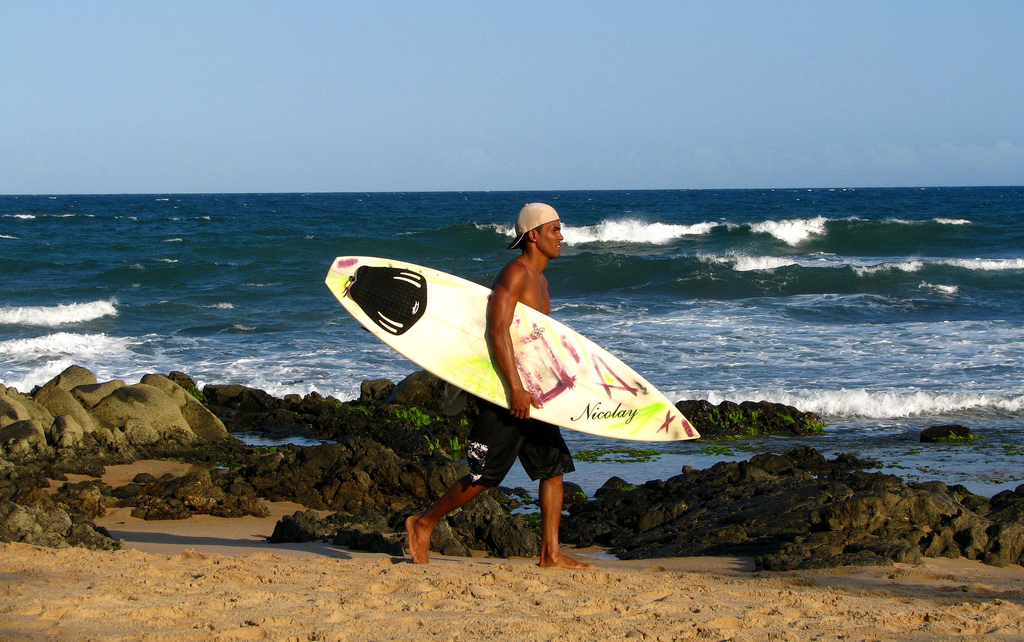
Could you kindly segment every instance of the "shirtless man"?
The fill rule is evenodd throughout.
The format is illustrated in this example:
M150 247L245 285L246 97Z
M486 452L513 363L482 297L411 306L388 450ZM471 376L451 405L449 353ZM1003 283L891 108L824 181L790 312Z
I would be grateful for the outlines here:
M410 551L414 563L428 564L430 537L435 526L445 515L464 505L484 490L500 483L518 456L531 479L540 479L540 503L542 516L540 566L579 569L594 568L561 553L558 536L563 500L563 474L574 470L573 460L557 427L529 417L531 408L542 408L541 402L524 387L516 368L513 344L509 330L517 303L522 303L546 314L550 312L548 284L543 272L549 260L560 256L562 236L558 213L548 205L531 202L520 211L516 226L517 238L508 249L522 249L522 254L504 267L497 277L487 309L487 336L490 347L508 386L509 410L479 399L480 415L471 432L467 446L470 474L459 480L423 514L409 517L406 522Z

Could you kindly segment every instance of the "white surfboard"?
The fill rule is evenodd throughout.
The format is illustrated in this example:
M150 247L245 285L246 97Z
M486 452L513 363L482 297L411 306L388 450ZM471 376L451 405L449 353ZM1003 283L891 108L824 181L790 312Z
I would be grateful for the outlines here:
M335 258L326 279L328 288L359 323L392 348L427 371L473 395L507 408L508 402L505 382L490 354L485 334L489 289L459 277L428 268L384 258L349 256ZM543 403L543 409L531 408L531 417L570 429L606 437L646 441L670 441L700 438L698 432L662 393L616 357L558 321L527 306L518 303L510 330L522 384Z

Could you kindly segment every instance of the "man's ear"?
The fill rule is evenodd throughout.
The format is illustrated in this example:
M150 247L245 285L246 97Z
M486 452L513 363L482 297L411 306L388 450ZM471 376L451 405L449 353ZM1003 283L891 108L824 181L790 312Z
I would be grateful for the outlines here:
M539 236L539 232L537 228L530 230L527 234L527 239L531 242L537 243Z

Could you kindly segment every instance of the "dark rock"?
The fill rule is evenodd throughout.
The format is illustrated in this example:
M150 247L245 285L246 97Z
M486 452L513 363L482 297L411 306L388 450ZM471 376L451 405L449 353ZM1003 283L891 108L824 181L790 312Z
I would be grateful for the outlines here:
M739 404L725 400L716 406L705 400L680 401L676 405L677 409L685 415L705 439L747 437L763 435L779 435L806 436L823 434L825 423L818 415L808 412L803 412L794 407L765 401L757 402L746 401Z
M507 514L502 508L496 490L488 490L438 523L431 537L431 550L442 555L457 556L470 556L472 550L480 550L497 557L536 557L539 553L539 537L530 529L522 516ZM359 514L336 513L327 517L321 517L314 511L298 512L279 521L269 541L276 543L331 539L333 543L355 549L403 556L406 518L421 511L424 506L408 506L403 509L391 512L388 518L377 512L366 512Z
M630 489L634 487L628 483L628 482L616 476L614 476L606 481L600 488L595 491L595 497L600 498L609 497L624 492L624 489Z
M510 515L504 512L500 504L493 496L493 490L480 495L458 511L451 514L446 518L459 540L470 549L485 550L491 555L502 558L515 557L535 557L539 555L539 538L529 527L524 517L520 515Z
M186 519L194 514L206 514L218 517L239 517L247 515L265 517L270 514L267 506L254 495L240 495L227 492L221 485L226 480L219 474L216 484L209 471L200 470L178 477L168 474L145 484L132 484L127 492L123 491L119 494L124 498L123 505L132 507L132 516L147 520Z
M365 404L379 403L384 401L395 389L395 384L391 381L387 379L377 379L375 380L366 380L361 383L358 403Z
M412 373L396 385L390 394L385 399L383 403L417 407L426 411L438 414L442 414L444 381L425 371L420 370Z
M331 543L338 545L345 546L353 550L360 550L375 553L381 553L399 557L404 555L402 541L398 539L393 539L379 532L366 533L358 530L342 529L335 536Z
M294 458L270 457L244 467L239 471L256 490L258 494L273 501L292 500L314 509L339 511L353 514L368 511L385 514L411 504L418 504L436 499L468 471L465 466L440 453L413 459L403 459L393 451L365 437L353 437L331 444L294 450Z
M751 466L754 466L772 475L793 475L795 470L793 463L788 458L773 454L763 454L752 457L749 462Z
M922 556L966 557L997 563L1016 563L1024 549L1024 525L1015 521L1024 507L1024 498L1008 491L993 498L987 515L973 513L960 499L972 497L962 489L951 489L938 482L907 484L895 476L859 470L877 466L876 462L845 455L828 462L815 451L801 449L783 455L757 455L748 462L723 462L703 471L689 470L664 482L650 482L638 488L569 508L570 516L562 521L562 540L580 545L605 544L623 558L705 555L738 555L754 557L759 569L784 570L851 564L919 563Z
M303 542L321 540L333 538L341 529L366 533L387 531L389 522L381 515L369 512L356 515L347 515L339 512L323 518L314 510L296 511L293 515L283 517L276 525L273 533L268 541L272 543Z
M563 484L563 506L568 506L586 502L588 498L581 486L572 482L564 481Z
M54 500L64 505L74 523L91 523L98 517L106 515L108 503L104 492L111 490L97 479L74 484L66 483L61 486L54 495Z
M975 440L977 438L970 429L964 426L954 424L950 425L931 426L920 433L920 441L923 443L952 442L967 442Z

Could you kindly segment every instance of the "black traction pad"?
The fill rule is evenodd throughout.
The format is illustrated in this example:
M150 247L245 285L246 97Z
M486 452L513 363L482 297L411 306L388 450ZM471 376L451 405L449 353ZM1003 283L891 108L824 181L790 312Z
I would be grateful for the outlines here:
M380 328L393 335L401 335L414 325L422 316L425 311L427 303L427 281L421 274L400 268L363 266L358 268L348 294L359 306Z

